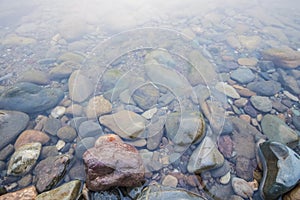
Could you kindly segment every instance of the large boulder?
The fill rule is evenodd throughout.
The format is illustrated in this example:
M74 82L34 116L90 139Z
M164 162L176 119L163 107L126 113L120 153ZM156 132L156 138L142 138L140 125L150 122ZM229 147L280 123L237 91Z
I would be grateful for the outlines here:
M109 189L109 188L118 186L125 187L132 187L137 186L142 184L144 180L144 172L145 170L142 159L138 152L136 148L128 144L123 143L123 141L117 135L110 134L99 137L95 144L93 148L89 149L83 154L83 158L87 175L86 184L88 188L93 191L100 191Z

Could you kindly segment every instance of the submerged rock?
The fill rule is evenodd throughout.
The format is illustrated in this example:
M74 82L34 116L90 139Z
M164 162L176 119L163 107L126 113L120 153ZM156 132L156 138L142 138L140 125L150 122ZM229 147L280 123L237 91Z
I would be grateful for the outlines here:
M30 186L17 191L5 194L0 196L0 199L3 200L31 200L36 198L37 194L36 188L34 186Z
M129 144L125 144L117 135L109 134L99 137L95 144L93 148L89 149L83 154L83 158L86 170L87 177L86 182L88 189L95 191L100 191L109 189L109 188L118 186L125 187L131 187L138 186L142 184L144 180L144 174L145 170L142 159L137 149Z
M94 87L91 81L85 76L84 76L80 70L75 70L71 75L68 82L69 91L69 95L72 100L80 103L88 99L92 94L94 90Z
M16 111L0 110L0 139L1 137L0 144L0 149L2 149L7 145L13 141L14 141L17 136L25 129L29 121L29 117L27 114L20 112Z
M289 191L299 182L300 178L300 169L299 167L300 163L300 159L298 155L293 150L286 146L280 143L276 142L269 142L271 141L260 144L259 149L259 155L263 165L263 178L260 185L260 193L262 198L270 200L275 200L279 198L283 194Z
M21 82L23 83L18 83L8 88L1 94L0 99L0 108L3 108L11 110L15 110L24 112L29 113L36 113L40 112L45 111L54 107L63 99L64 95L63 91L59 89L55 88L45 88L32 83Z
M194 193L181 189L180 189L169 187L158 185L149 185L149 186L145 188L142 192L137 198L137 200L150 200L167 199L171 199L194 200L205 200L206 198Z

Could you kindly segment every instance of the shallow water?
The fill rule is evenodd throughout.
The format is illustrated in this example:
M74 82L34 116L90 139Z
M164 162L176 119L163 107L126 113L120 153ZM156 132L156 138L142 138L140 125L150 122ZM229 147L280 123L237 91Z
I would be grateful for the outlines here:
M66 96L60 105L67 108L75 104L86 110L89 99L94 96L103 95L112 105L112 114L122 110L131 110L140 115L154 106L157 110L146 121L146 132L138 136L138 139L123 138L125 142L132 143L143 154L152 153L158 157L156 161L161 164L149 167L145 186L153 182L162 183L166 175L170 174L178 179L177 186L202 195L206 194L207 198L228 199L234 194L230 184L221 184L219 178L212 177L210 173L202 172L194 185L186 180L193 175L187 171L187 163L192 153L200 144L204 136L189 139L180 148L173 146L177 139L171 140L164 125L167 117L171 112L180 113L180 117L184 119L186 113L204 116L203 120L206 124L204 131L214 142L229 163L231 175L236 177L237 157L246 154L247 149L254 149L256 140L247 136L240 138L233 133L226 133L226 117L239 117L263 134L261 120L268 113L282 117L288 126L299 136L296 123L292 119L299 116L300 75L298 67L283 67L282 70L276 65L277 59L271 60L276 64L266 69L262 67L263 53L266 49L280 48L287 52L300 53L300 2L292 0L257 0L253 1L237 0L219 1L221 0L155 1L142 0L137 2L132 0L120 1L116 0L107 2L94 0L82 1L77 0L49 1L25 1L15 2L1 0L0 8L0 93L19 82L27 81L39 84L47 88L61 88ZM260 95L269 97L261 109L250 103L251 91L247 94L240 91L244 88L249 88L248 83L261 81L270 80L280 83L279 90L271 95ZM81 101L71 98L69 75L78 68L91 84L91 95ZM150 150L146 143L151 134L147 132L158 121L164 123L158 131L163 130L159 146ZM9 186L7 191L14 191L23 188L20 183L13 185L19 180L6 175L8 158L3 161L6 166L2 169L0 185ZM234 155L225 156L226 152L221 150L220 137L223 139L228 134L235 143ZM249 81L237 81L232 75L235 70L244 66L252 71L246 75ZM69 125L73 118L86 116L85 110L78 114L73 111L58 117L64 125ZM79 135L74 141L66 143L60 152L72 152L83 137ZM51 111L30 114L31 121L26 129L36 128L38 115L49 116ZM249 170L263 175L255 156L251 155L245 160L252 163ZM151 91L143 90L140 95L145 95L149 102L138 102L136 95L138 89L149 85L154 87ZM76 156L68 170L74 166L83 168L81 159ZM43 146L55 146L59 138L50 134L51 140ZM62 182L68 182L74 178L68 171ZM189 127L181 121L176 131ZM113 133L110 129L101 124L104 133ZM150 97L155 99L156 91L158 96L155 104L151 105ZM285 105L279 108L273 105L275 101ZM258 190L252 198L259 199ZM247 182L255 180L253 173ZM267 104L272 105L271 110L266 110ZM54 73L53 69L60 66L59 70ZM237 140L246 144L237 145ZM94 122L99 124L98 120L94 118ZM300 67L299 59L295 59ZM286 73L286 78L281 78ZM199 128L199 122L195 126Z

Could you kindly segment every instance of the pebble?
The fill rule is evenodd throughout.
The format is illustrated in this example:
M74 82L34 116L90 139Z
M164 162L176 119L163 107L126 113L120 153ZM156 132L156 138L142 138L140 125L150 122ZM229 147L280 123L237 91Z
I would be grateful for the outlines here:
M57 144L55 145L58 151L62 150L64 147L66 143L62 140L58 140Z
M66 114L73 115L73 117L80 116L82 115L83 111L83 107L81 105L74 103L73 104L67 107L65 113Z
M235 105L239 108L241 108L245 106L248 102L248 99L246 98L241 98L239 99L238 99L234 101L234 105Z
M14 151L14 146L11 144L10 144L6 146L0 151L0 160L3 161L7 159Z
M284 90L286 91L283 91L283 94L293 101L298 102L299 100L300 99L296 96L292 94L288 91Z
M53 118L48 118L44 125L43 131L51 135L55 136L60 128L61 128L61 121L59 119Z
M98 137L103 134L103 132L99 123L93 121L93 120L89 120L81 123L79 127L78 134L81 138L92 137L96 136Z
M148 110L141 114L143 115L140 115L147 119L151 119L158 110L157 107L155 107L153 108Z
M252 82L247 85L247 88L251 90L259 95L264 96L273 96L278 93L281 89L281 84L278 82L272 80L268 81L260 80L261 81Z
M38 142L42 144L42 145L47 143L48 141L49 143L50 137L48 135L40 131L34 130L24 130L17 139L14 145L14 148L17 149L23 145L29 143Z
M272 102L268 97L258 96L252 96L250 99L250 101L254 107L258 110L262 112L270 112L272 109Z
M58 118L62 117L65 113L66 112L66 108L62 106L58 106L54 108L51 112L51 116L54 118Z
M177 178L171 175L167 175L163 178L162 183L163 186L168 186L176 188L176 187L178 183L178 182Z
M255 58L254 57L250 58L240 58L238 59L238 63L239 65L252 66L256 66L258 62L259 61Z
M78 70L75 70L71 75L68 82L69 92L69 96L73 101L81 103L82 102L88 99L92 94L94 90L94 87L92 83L87 77L82 74L82 71Z
M47 73L43 71L32 69L33 70L24 71L22 75L18 81L21 82L28 82L41 85L47 85L49 82L49 77Z
M66 142L70 142L74 141L74 140L77 136L76 130L73 127L69 126L65 126L61 128L60 128L57 133L57 135L58 137Z
M26 200L31 200L36 198L37 194L37 192L35 186L30 186L17 191L5 194L0 196L0 199L3 200L21 200L19 199Z
M223 176L220 178L220 183L225 185L229 183L231 178L231 174L230 171L228 172Z
M232 98L237 99L241 98L240 97L240 96L236 90L230 85L229 85L224 82L218 82L215 87L217 90Z
M253 194L253 192L254 192L252 188L248 183L248 182L243 179L235 177L233 177L232 180L232 186L235 193L240 196L244 198L252 198Z
M96 118L100 116L101 115L109 113L112 111L112 104L106 99L101 95L102 96L97 96L93 97L90 99L86 108L86 116L89 118Z
M251 82L255 79L255 75L249 68L245 67L241 67L237 69L231 72L233 73L230 74L230 78L242 84L246 84Z

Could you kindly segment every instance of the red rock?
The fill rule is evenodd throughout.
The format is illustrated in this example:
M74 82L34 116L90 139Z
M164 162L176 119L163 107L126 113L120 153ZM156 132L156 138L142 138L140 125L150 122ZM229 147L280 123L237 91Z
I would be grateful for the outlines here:
M41 142L39 143L43 144L47 143L50 139L50 137L46 134L40 131L36 130L26 130L24 131L23 131L16 141L14 145L15 149L17 149L21 146L28 143Z
M144 181L145 170L142 159L137 149L133 146L125 143L121 140L119 136L113 134L109 134L100 137L96 142L94 147L88 150L83 154L83 158L87 175L86 184L89 190L96 191L100 191L109 189L111 187L121 186L122 187L132 187L141 185Z
M17 191L5 194L1 196L0 195L0 200L31 200L36 198L37 194L36 188L34 186L30 186L30 187L25 188Z

